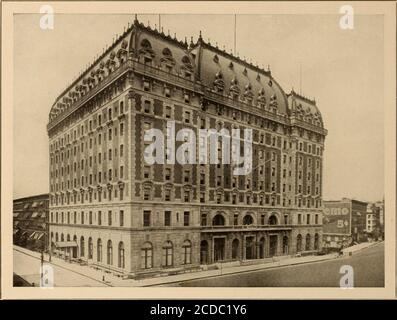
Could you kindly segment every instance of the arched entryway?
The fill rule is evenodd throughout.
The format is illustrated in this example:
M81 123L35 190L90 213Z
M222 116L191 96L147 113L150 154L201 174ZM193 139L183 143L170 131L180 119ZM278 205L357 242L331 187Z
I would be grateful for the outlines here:
M232 258L233 260L237 260L238 259L240 254L239 255L239 250L240 244L238 239L234 239L232 243Z
M308 251L311 249L311 238L310 234L308 234L306 235L305 250Z
M74 245L72 254L73 258L77 258L78 254L77 241L77 237L78 236L74 235L73 240L75 243L75 247Z
M289 253L289 240L287 236L284 236L283 239L283 253L284 255L288 255Z
M315 235L314 242L314 250L319 250L319 234L316 233Z
M208 264L208 242L206 240L202 240L200 244L200 263L203 264Z
M297 242L296 246L297 250L295 251L300 252L302 251L302 235L300 234L298 234L297 238Z
M272 257L277 255L278 245L278 236L276 235L270 235L269 238L269 255Z
M245 238L245 259L249 260L250 259L255 259L255 240L253 236L249 236Z
M262 237L259 241L259 259L261 259L265 258L265 237Z
M220 237L222 238L213 238L214 244L214 262L221 261L223 261L225 258L225 243L226 241L224 237Z

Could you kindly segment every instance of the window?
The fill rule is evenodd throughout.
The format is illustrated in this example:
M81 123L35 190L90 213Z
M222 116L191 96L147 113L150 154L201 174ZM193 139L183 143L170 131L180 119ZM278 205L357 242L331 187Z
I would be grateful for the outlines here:
M171 118L171 108L170 106L166 106L165 109L165 117L167 118Z
M124 132L124 124L122 123L120 123L120 136L123 136Z
M205 214L201 214L201 226L206 226L207 224L207 215Z
M146 113L150 113L151 111L151 102L147 100L145 100L144 103L144 112Z
M310 214L307 214L306 219L306 224L310 224Z
M143 169L144 175L144 179L149 179L150 177L150 166L144 166L144 171Z
M153 255L153 251L151 243L147 242L143 245L143 246L141 250L141 268L144 269L148 269L152 268Z
M80 256L83 257L84 257L85 253L85 247L84 238L85 237L81 236L80 241Z
M184 226L189 226L190 222L190 212L186 211L184 213Z
M171 169L169 168L165 168L165 180L169 181L170 179L171 181Z
M190 264L191 262L191 242L189 240L187 240L185 241L184 242L182 246L183 248L183 264Z
M163 266L166 267L171 267L173 264L173 246L171 241L167 241L163 246Z
M120 222L120 226L124 226L124 211L122 210L120 210L119 217Z
M171 201L171 190L169 189L165 189L165 201Z
M302 224L302 215L300 214L298 214L298 224Z
M122 143L120 146L120 157L123 157L124 153L124 147Z
M125 257L124 246L123 242L120 242L118 248L118 267L120 268L124 268L125 266Z
M101 211L98 211L98 225L101 225L102 224L102 220Z
M186 123L190 123L190 111L185 111L184 116L184 122Z
M239 215L238 214L234 214L233 224L236 225L238 225L238 219Z
M89 214L89 223L91 226L92 222L92 211L90 211Z
M164 214L164 226L171 226L171 211L165 211Z
M98 239L97 242L97 260L98 262L102 262L102 243L101 239Z
M107 245L107 264L109 265L113 265L113 252L112 241L110 240L108 240Z
M315 224L319 224L319 216L317 213L315 216Z
M108 211L108 225L111 226L112 224L112 211Z
M143 226L145 227L149 227L151 223L151 211L147 210L146 209L143 213Z
M144 200L150 200L151 194L151 189L149 188L144 188Z
M93 257L93 242L91 237L89 237L88 246L88 259L92 259Z
M84 224L84 216L85 218L84 212L81 212L81 224ZM82 197L83 199L83 196Z
M184 173L184 182L187 183L189 182L190 178L190 172L189 170L185 170Z
M184 202L189 202L190 200L190 192L188 191L184 191Z
M205 192L200 192L200 203L205 203Z

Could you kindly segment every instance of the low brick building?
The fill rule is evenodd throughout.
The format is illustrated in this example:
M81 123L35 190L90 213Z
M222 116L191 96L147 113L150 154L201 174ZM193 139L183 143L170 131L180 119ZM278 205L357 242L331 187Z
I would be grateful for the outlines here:
M13 243L20 246L33 250L40 251L47 250L48 246L48 226L47 222L49 205L49 194L42 194L33 196L16 199L13 202Z
M364 242L368 239L366 230L367 226L367 207L369 203L351 199L343 198L342 200L332 201L324 201L323 224L323 247L330 249L337 249L346 247L356 243Z

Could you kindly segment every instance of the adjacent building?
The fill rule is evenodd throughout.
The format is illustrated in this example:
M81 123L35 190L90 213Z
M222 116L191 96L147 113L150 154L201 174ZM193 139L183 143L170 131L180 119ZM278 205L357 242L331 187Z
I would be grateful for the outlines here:
M369 203L351 199L343 198L342 200L332 201L324 201L323 233L324 238L323 239L325 248L336 249L343 248L356 243L367 241L367 209Z
M13 202L13 243L26 248L37 251L46 251L48 246L48 226L47 221L49 206L49 194L42 194L33 196L16 199Z
M286 93L277 82L269 69L265 70L234 56L203 40L201 34L196 43L179 40L136 21L76 80L57 97L49 115L50 205L49 236L52 252L73 259L81 259L95 267L130 276L180 270L223 261L255 259L321 250L323 236L322 227L322 181L324 142L327 132L315 101L294 92ZM145 141L143 134L154 127L166 134L169 121L175 121L175 131L186 128L197 134L199 129L252 129L252 171L246 175L234 176L232 164L191 164L145 163L144 154L150 142ZM164 160L174 157L165 151ZM223 146L221 141L218 147L219 155ZM183 143L176 140L177 148Z

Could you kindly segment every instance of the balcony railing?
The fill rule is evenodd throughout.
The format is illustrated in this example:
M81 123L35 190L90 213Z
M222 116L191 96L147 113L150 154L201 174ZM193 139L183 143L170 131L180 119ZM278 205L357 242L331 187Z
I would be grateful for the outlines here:
M291 230L293 226L294 225L286 225L288 224L280 225L266 225L256 224L253 224L249 225L213 225L203 226L201 227L202 231L207 232L217 232L238 231L245 231L266 230Z

